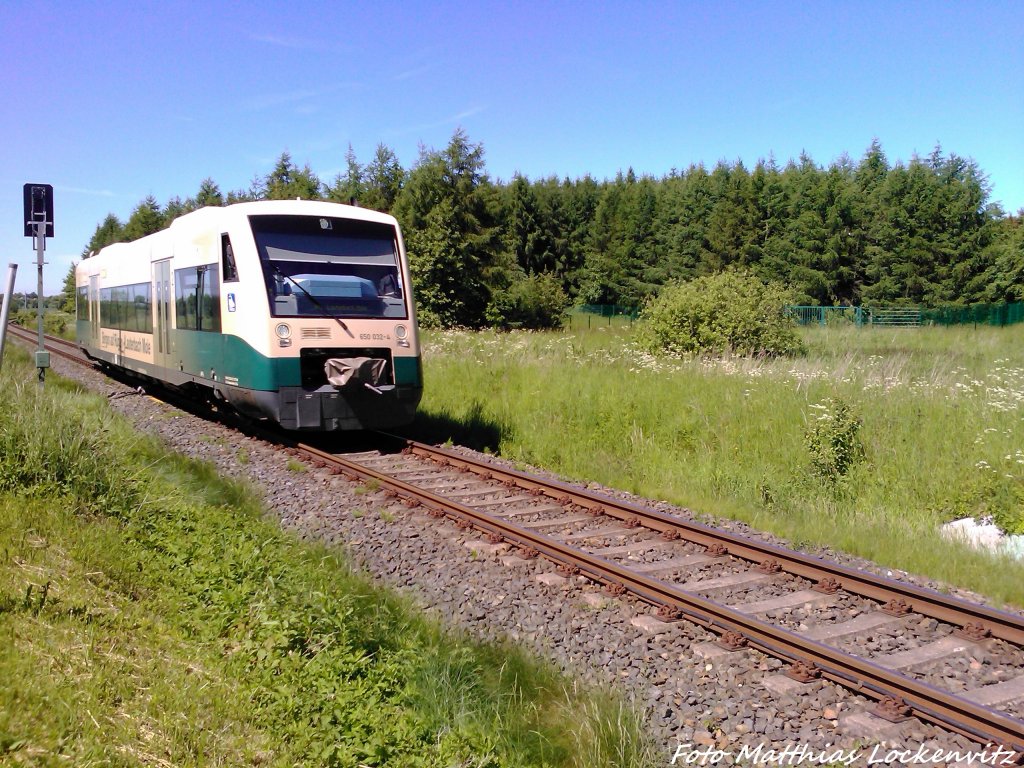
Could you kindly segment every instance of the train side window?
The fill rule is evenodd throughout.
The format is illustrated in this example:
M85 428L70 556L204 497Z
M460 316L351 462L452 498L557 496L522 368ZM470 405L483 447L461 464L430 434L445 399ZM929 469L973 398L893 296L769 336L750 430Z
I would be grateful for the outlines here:
M136 327L140 332L149 333L153 333L153 328L150 295L151 297L151 287L149 283L139 284L134 286L134 307Z
M100 325L103 327L112 327L113 323L113 318L111 308L111 289L103 287L100 291Z
M216 263L200 268L201 301L199 307L200 314L199 321L199 329L207 331L221 332L220 304L220 293Z
M198 273L195 267L176 270L174 279L176 299L175 305L176 325L177 329L198 330L197 314L196 310L198 301Z
M238 281L237 269L234 254L228 233L223 233L221 237L222 253L222 274L224 282Z
M207 265L175 270L175 294L176 328L181 329L219 332L221 328L217 263Z

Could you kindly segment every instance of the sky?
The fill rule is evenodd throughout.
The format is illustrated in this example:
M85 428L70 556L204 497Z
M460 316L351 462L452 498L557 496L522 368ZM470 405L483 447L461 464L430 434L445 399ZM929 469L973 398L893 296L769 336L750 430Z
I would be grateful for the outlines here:
M1 0L0 5L0 148L0 291L10 262L19 264L16 291L36 289L35 252L23 232L22 193L25 182L54 186L55 237L47 242L45 294L59 293L66 272L108 212L126 221L140 200L193 196L208 176L226 191L248 188L254 177L267 174L283 151L327 182L343 169L349 145L365 165L381 142L392 148L407 169L417 161L421 147L442 149L458 127L483 148L491 179L592 176L603 180L629 168L658 177L693 164L742 161L749 167L772 155L780 165L804 152L824 167L846 154L856 163L876 138L892 163L930 154L936 146L974 160L988 176L992 200L1011 213L1024 207L1024 2L826 2L540 2L419 2L194 2Z

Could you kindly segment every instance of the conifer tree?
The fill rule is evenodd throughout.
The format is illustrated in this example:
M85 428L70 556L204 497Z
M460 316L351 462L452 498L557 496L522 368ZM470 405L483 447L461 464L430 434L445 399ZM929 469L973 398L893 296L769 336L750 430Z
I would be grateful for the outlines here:
M421 319L426 325L479 327L484 323L489 294L485 276L495 265L497 248L497 228L491 223L492 213L487 209L485 192L490 183L484 170L482 145L471 143L463 130L458 128L443 151L422 149L418 163L395 202L395 214L403 225Z
M65 276L60 299L60 310L69 314L74 314L76 309L76 272L77 262L72 262Z
M992 243L988 246L990 265L985 277L984 299L993 302L1015 302L1024 301L1024 209L1015 216L1007 217L993 226L999 231L992 239Z
M182 201L180 197L176 196L167 201L163 208L161 214L163 226L169 226L175 219L191 210L191 208L186 201Z
M327 192L327 199L336 202L347 204L354 202L361 204L365 193L364 170L358 161L351 144L349 144L346 156L346 169L344 173L338 174Z
M125 240L124 227L120 221L113 213L109 213L97 227L90 240L83 249L81 257L86 258L108 245Z
M263 198L273 200L292 200L296 199L315 200L321 198L321 183L319 179L307 164L301 169L296 166L288 152L283 152L276 163L275 167L263 182Z
M155 197L149 195L135 207L124 228L124 240L132 241L161 230L164 225L164 219L159 205Z
M715 204L709 217L706 238L707 246L703 256L702 272L715 273L733 264L748 266L758 261L759 253L757 248L756 207L751 185L750 175L743 163L739 162L731 168L724 163L719 163L710 176L711 192L715 199Z
M200 187L194 199L192 207L197 209L204 207L218 207L224 205L224 198L219 187L212 178L208 177L201 182Z
M364 183L364 191L361 204L365 207L384 212L391 212L406 180L406 174L393 150L381 142L377 146L373 160L366 166L363 179Z

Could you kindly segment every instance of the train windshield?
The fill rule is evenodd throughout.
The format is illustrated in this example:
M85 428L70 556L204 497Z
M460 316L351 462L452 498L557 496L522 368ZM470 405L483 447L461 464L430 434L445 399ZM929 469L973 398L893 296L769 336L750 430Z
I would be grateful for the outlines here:
M272 314L278 317L324 317L407 318L395 227L385 224L330 217L261 215L249 217L263 270Z

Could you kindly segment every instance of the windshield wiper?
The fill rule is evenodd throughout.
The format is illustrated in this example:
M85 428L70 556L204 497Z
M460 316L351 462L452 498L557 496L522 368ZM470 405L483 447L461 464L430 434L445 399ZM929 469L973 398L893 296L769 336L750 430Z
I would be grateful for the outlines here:
M321 302L304 288L300 283L290 276L285 274L274 264L270 262L270 265L275 274L284 279L289 281L305 294L321 311L321 316L326 319L333 319L353 338L355 338L344 321L341 318L327 310Z

